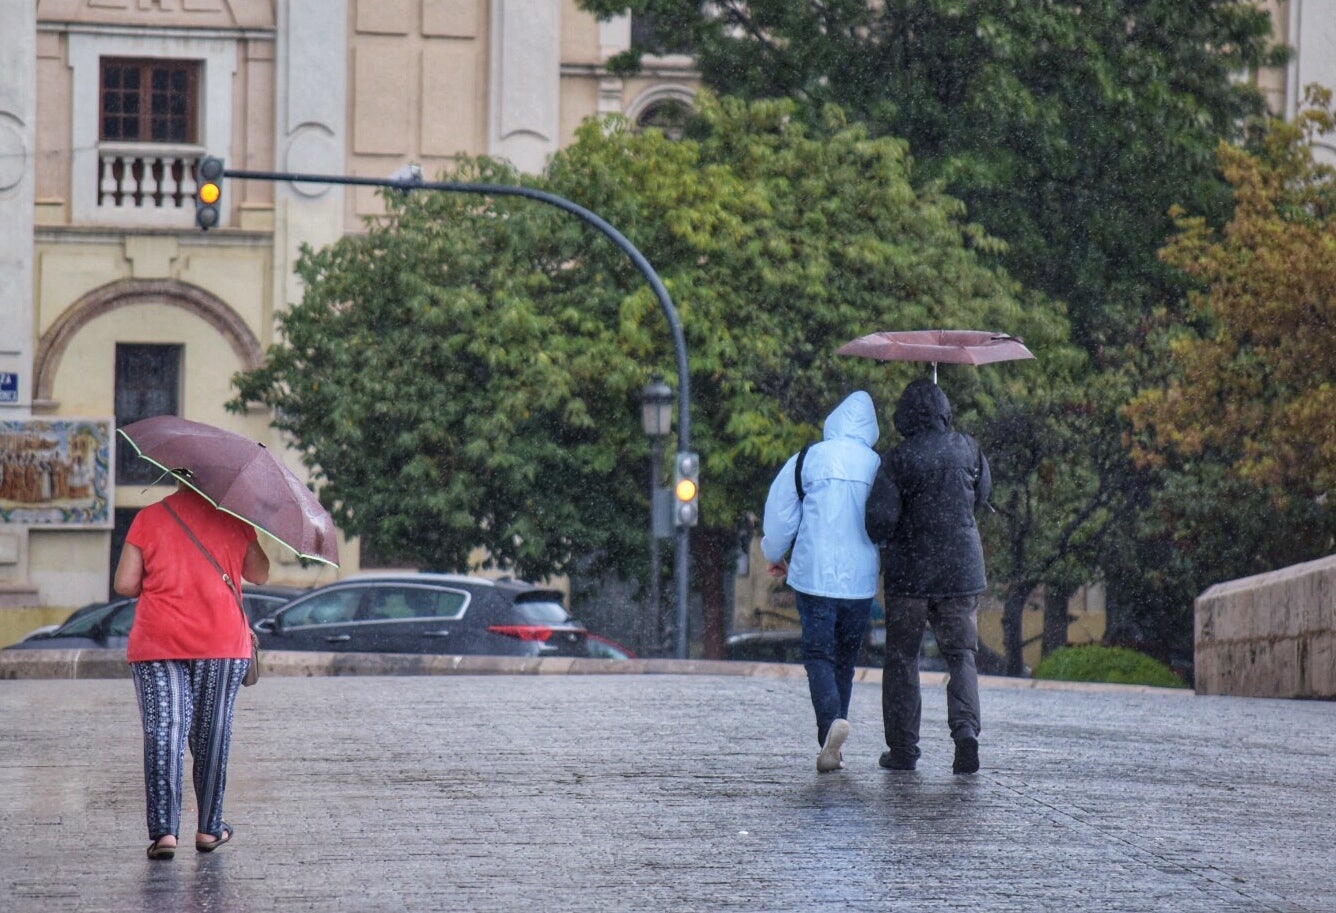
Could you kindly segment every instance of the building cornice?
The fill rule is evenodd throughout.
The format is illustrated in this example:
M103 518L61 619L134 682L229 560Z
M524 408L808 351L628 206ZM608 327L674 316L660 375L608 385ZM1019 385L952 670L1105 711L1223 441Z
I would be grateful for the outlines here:
M571 76L604 78L615 75L620 78L697 80L699 76L690 58L665 57L667 58L648 58L642 62L641 68L633 73L613 74L604 64L562 63L560 67L561 76Z
M274 232L270 230L219 229L211 231L207 235L196 229L189 230L176 228L91 226L73 225L47 225L36 227L33 232L34 243L52 245L98 243L122 244L128 236L141 237L174 237L186 246L270 248L274 241Z
M198 39L245 40L275 41L276 31L272 29L230 28L199 28L164 26L137 26L60 22L40 22L37 27L38 32L116 37L171 39L187 38Z

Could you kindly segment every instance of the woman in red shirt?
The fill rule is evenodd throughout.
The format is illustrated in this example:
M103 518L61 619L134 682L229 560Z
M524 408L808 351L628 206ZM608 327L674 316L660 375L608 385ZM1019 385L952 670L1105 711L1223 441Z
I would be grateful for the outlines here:
M250 662L251 634L231 588L183 527L183 522L233 581L267 582L270 563L250 525L216 508L193 490L182 486L167 498L140 511L131 524L114 579L114 590L122 596L139 597L126 655L133 671L144 734L145 779L150 859L170 859L175 855L181 812L185 746L190 745L199 821L195 840L197 852L211 852L232 838L233 828L223 820L223 803L235 699ZM170 505L182 522L178 522L165 505Z

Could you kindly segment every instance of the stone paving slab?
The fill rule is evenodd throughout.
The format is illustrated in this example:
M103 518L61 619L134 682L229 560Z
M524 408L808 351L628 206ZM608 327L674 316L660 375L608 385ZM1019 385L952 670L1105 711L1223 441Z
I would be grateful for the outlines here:
M1336 704L1198 696L1153 690L1037 688L984 680L983 770L975 777L953 777L942 685L925 675L923 760L914 774L880 771L879 690L872 682L856 684L845 772L817 775L814 725L801 669L783 666L760 674L268 676L239 700L227 810L237 838L214 855L183 849L172 862L147 861L137 712L129 680L0 680L0 910L7 911L608 911L1201 911L1336 911L1336 821L1331 794ZM182 827L193 830L192 798Z

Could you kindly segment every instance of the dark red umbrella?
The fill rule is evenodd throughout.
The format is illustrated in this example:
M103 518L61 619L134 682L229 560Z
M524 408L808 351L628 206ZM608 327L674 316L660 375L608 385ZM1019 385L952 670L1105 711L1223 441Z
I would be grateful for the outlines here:
M294 551L299 557L338 566L336 531L331 517L315 496L266 446L231 431L169 415L148 418L117 429L140 456L167 472L211 501L216 507L242 519Z
M868 357L884 361L894 360L933 363L935 377L938 363L979 365L1008 360L1030 359L1035 357L1020 338L1000 333L970 330L919 330L878 332L854 340L837 349L837 354Z

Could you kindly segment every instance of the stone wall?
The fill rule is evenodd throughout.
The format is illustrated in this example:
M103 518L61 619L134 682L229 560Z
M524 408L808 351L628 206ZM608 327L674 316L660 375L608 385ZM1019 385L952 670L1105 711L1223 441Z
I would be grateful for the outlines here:
M1272 572L1218 584L1205 591L1195 602L1195 680L1197 693L1245 696L1336 699L1336 555Z

